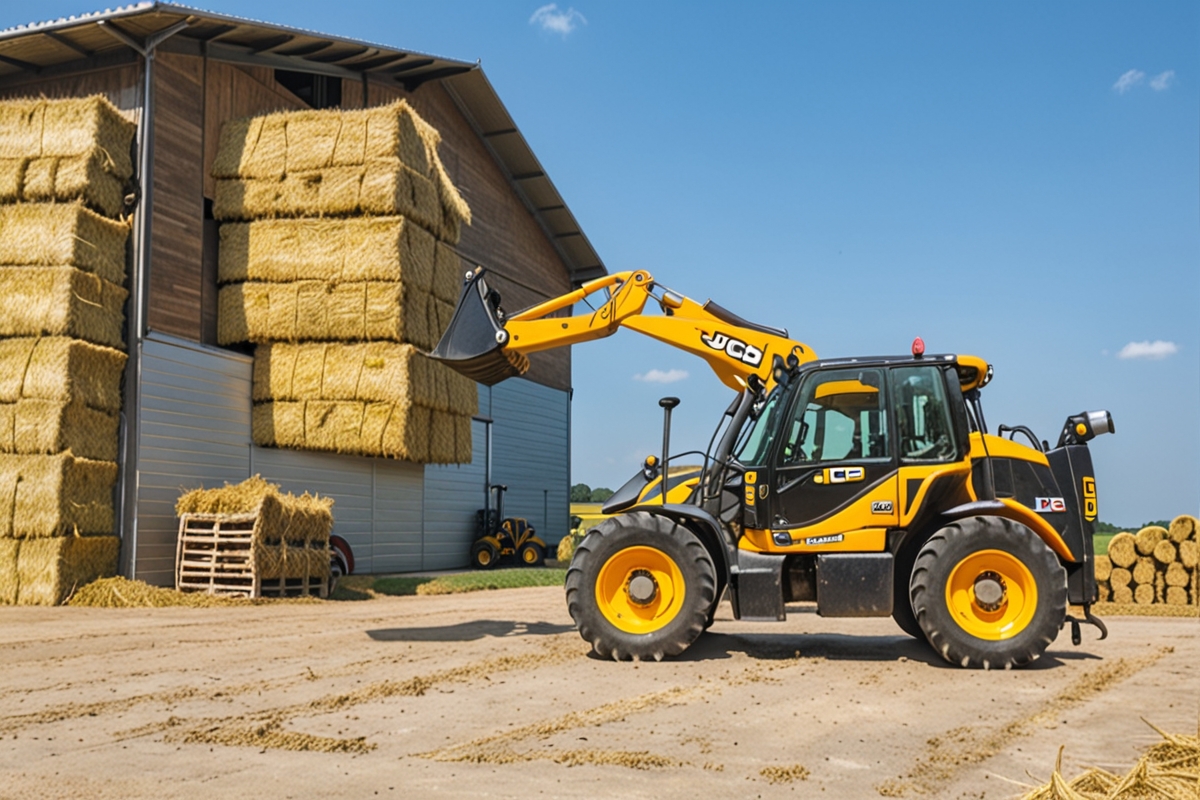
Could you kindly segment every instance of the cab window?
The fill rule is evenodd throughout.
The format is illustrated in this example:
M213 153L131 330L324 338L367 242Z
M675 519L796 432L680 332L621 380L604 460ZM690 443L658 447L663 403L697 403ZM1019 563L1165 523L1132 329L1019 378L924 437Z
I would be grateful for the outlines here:
M786 427L780 459L783 464L888 458L888 430L883 378L879 370L846 369L820 372L810 376L801 388Z
M945 382L939 369L934 366L898 367L892 370L893 393L895 398L895 416L900 458L909 461L954 461L957 455Z

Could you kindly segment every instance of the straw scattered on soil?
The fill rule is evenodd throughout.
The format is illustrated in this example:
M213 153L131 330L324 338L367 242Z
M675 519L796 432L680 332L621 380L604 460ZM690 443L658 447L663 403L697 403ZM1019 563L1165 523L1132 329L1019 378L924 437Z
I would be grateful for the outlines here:
M926 751L918 757L912 769L899 777L886 780L876 787L879 794L888 797L935 795L963 767L979 763L999 753L1014 741L1027 734L1033 729L1054 719L1064 711L1079 705L1102 693L1173 652L1175 648L1165 647L1153 653L1137 658L1122 658L1102 664L1082 675L1032 713L997 727L969 726L952 729L941 736L928 739Z
M807 768L798 764L788 766L770 766L762 768L759 774L771 784L783 784L807 780L810 774Z
M276 598L221 597L198 592L181 592L168 588L152 586L144 582L120 577L113 577L95 581L79 588L65 605L77 607L134 608L188 607L199 608L245 606L284 603L319 603L318 599L310 597Z

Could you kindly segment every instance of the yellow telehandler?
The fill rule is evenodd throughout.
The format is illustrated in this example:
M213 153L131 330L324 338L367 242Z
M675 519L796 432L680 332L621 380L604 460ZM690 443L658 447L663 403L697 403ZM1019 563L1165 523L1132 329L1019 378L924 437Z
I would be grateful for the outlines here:
M604 513L617 514L591 530L577 548L566 577L566 603L582 635L598 654L616 659L659 659L680 654L712 623L717 604L727 591L737 619L784 620L789 601L816 601L818 614L833 617L889 616L952 664L983 669L1020 667L1038 659L1067 622L1078 645L1082 622L1108 632L1090 610L1097 597L1092 541L1098 498L1088 441L1115 428L1108 411L1085 412L1067 418L1054 448L1021 424L988 433L979 392L992 378L992 366L974 355L926 354L919 338L908 356L822 359L783 330L749 322L710 301L700 304L659 284L645 271L614 273L548 302L508 315L481 268L468 273L452 321L431 356L488 386L527 371L529 353L606 337L624 326L700 356L737 395L718 425L699 472L670 470L670 413L679 400L664 397L664 448L604 505ZM600 301L588 315L552 316L590 298ZM1068 603L1083 606L1082 619L1068 616ZM652 298L662 314L643 313Z

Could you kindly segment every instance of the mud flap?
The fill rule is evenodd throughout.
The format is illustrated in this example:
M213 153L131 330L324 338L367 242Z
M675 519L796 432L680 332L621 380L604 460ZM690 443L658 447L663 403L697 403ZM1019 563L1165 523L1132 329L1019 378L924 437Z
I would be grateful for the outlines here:
M483 278L484 270L480 267L465 282L450 323L438 343L429 356L477 382L490 386L509 378L523 375L529 368L529 361L522 353L507 349L508 335L502 324L503 312L500 308L500 295L489 288Z

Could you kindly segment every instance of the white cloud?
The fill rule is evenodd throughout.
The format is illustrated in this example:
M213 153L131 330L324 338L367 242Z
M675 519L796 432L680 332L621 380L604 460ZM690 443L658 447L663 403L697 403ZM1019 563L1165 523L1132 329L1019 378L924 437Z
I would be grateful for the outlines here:
M1174 79L1175 75L1174 70L1167 70L1154 77L1149 84L1152 89L1156 91L1163 91L1169 88Z
M1121 75L1113 86L1114 91L1115 90L1122 95L1143 81L1145 77L1145 72L1135 69L1131 69Z
M529 23L540 27L546 31L561 34L564 38L573 31L580 24L587 25L587 20L583 15L572 7L565 10L559 10L555 2L539 7L529 19Z
M686 370L676 369L672 369L665 371L655 369L651 369L647 373L635 375L634 379L640 381L650 383L668 384L677 382L686 379L689 374Z
M1179 348L1174 342L1156 340L1152 341L1131 342L1127 344L1116 354L1119 359L1146 359L1159 360L1175 354Z

